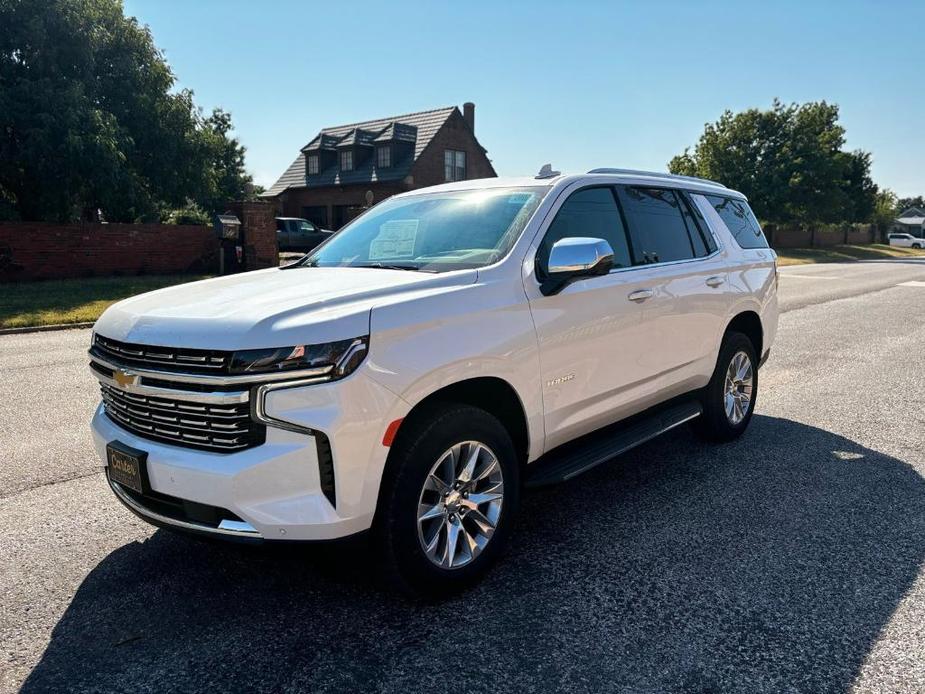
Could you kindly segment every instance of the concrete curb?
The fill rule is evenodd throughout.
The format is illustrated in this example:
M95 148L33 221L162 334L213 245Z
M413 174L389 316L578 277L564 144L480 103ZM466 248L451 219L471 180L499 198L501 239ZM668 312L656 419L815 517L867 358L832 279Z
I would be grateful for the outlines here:
M34 326L7 328L0 329L0 335L19 334L36 332L57 331L71 329L82 329L91 328L95 322L79 322L81 323L61 324L57 324L42 326Z

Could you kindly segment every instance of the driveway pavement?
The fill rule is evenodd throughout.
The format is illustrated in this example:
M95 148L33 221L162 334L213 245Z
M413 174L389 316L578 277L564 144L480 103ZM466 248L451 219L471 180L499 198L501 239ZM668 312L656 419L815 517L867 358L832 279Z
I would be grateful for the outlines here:
M701 444L685 430L677 430L571 482L528 494L510 553L482 585L440 605L408 602L382 589L363 563L361 546L265 551L203 543L150 528L121 508L106 489L85 428L97 397L84 354L89 330L0 337L0 691L387 691L802 691L925 691L925 367L925 264L855 263L782 269L780 334L761 378L757 413L747 434L737 442L717 447Z

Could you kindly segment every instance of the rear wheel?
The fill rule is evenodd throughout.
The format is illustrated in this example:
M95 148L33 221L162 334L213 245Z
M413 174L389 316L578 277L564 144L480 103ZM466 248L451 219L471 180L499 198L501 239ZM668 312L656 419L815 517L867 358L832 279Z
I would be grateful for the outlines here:
M417 594L438 595L452 593L477 581L485 574L506 546L519 500L519 467L510 435L495 417L481 409L462 405L444 405L428 416L409 422L396 440L377 515L376 534L390 576L406 591Z
M693 421L694 430L708 440L727 441L737 438L745 431L753 414L758 388L757 360L753 344L746 335L736 332L728 332L724 338L715 369L710 382L701 393L702 416Z

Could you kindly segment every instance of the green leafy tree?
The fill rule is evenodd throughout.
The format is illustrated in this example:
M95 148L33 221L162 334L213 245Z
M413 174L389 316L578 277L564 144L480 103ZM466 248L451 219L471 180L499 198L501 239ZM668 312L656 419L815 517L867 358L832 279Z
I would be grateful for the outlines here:
M162 210L195 204L210 212L219 208L222 197L238 197L250 182L244 167L244 149L231 134L230 116L220 110L204 118L189 90L175 90L175 78L147 28L125 15L119 0L0 0L0 212L32 220L94 219L99 210L106 219L119 222L160 217Z
M870 154L862 151L844 152L844 129L838 122L838 106L822 102L785 105L775 100L769 110L750 109L739 113L727 111L714 123L707 123L698 144L669 161L669 170L675 173L711 178L746 193L758 218L772 222L852 222L869 221L874 211L877 189L870 176Z
M896 201L896 208L897 214L902 212L912 207L919 208L917 209L925 210L925 197L921 196L913 196L915 197L901 198Z
M888 189L882 189L877 193L874 207L874 211L871 218L872 223L875 224L880 232L884 232L889 229L898 214L903 208L899 207L896 195Z

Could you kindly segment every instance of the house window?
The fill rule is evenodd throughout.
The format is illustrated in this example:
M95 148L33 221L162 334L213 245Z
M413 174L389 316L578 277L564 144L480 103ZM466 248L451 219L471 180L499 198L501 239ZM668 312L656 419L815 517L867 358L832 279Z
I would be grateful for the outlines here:
M315 175L319 173L319 155L309 155L307 159L307 175Z
M353 161L353 152L349 150L340 152L340 169L343 171L349 171L354 169Z
M388 146L379 146L377 149L377 168L389 168L391 165L391 148Z
M445 181L457 181L466 179L466 154L464 151L450 150L445 150Z

